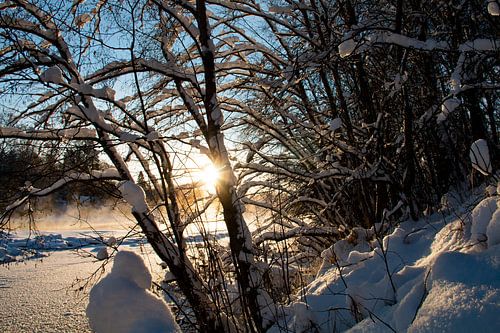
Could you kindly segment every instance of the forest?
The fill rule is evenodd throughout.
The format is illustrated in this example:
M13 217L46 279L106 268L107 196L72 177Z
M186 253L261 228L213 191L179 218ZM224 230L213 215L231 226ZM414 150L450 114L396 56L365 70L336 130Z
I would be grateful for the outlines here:
M327 260L342 280L342 257L332 249L339 243L363 253L358 245L378 247L393 295L379 301L395 305L398 287L391 277L386 237L394 237L401 223L417 225L430 216L447 216L481 186L496 185L500 155L498 134L500 95L500 2L495 0L305 0L84 0L62 1L40 0L10 0L0 2L0 166L2 219L0 229L7 229L12 214L35 205L40 198L66 191L126 202L139 229L168 269L171 282L160 284L175 302L184 331L217 332L303 332L344 331L367 318L382 321L364 300L348 294L346 303L330 313L327 321L304 318L298 326L298 313L307 308L302 297L325 269ZM227 230L226 244L205 230L207 214L216 214ZM215 190L200 190L207 165L216 170ZM187 230L196 225L202 238L201 246L194 246ZM399 332L386 322L384 328Z

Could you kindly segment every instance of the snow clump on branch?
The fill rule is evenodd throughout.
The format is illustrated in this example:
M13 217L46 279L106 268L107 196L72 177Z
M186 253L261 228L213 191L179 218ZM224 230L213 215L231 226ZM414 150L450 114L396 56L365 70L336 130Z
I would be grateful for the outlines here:
M484 175L488 175L492 173L492 167L490 159L489 151L487 143L484 139L478 139L471 145L470 152L470 159L473 167Z
M64 79L60 68L56 66L53 66L48 69L40 75L40 79L45 82L49 83L60 84L64 83Z
M118 188L120 191L124 200L128 202L132 206L134 211L138 213L147 213L148 209L145 197L145 193L143 189L132 181L125 181L120 184Z
M488 4L488 11L490 15L495 16L500 16L500 7L499 3L495 0L490 0Z

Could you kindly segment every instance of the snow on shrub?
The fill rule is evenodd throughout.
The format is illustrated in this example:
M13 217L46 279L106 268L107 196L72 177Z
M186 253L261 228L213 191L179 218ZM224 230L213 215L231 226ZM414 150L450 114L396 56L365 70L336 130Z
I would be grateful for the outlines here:
M60 68L56 66L54 66L49 68L40 75L40 79L45 82L51 83L60 84L64 83L64 80L62 72Z
M499 3L495 0L490 0L487 7L489 14L493 16L500 16L500 7Z
M149 290L152 280L151 275L140 256L133 252L127 251L119 251L115 257L111 272L97 284L93 287L90 293L89 304L86 311L91 328L97 333L148 333L159 332L163 333L180 332L180 329L176 323L166 303L152 294Z
M461 102L459 99L452 97L454 98L450 98L445 101L444 102L441 108L441 111L444 115L448 116L447 115L452 112L459 106L460 106Z
M108 252L106 247L101 247L100 249L99 247L97 254L96 253L96 258L99 260L103 260L108 258L109 256Z
M355 332L434 332L438 331L455 332L479 331L484 332L496 332L500 326L500 279L500 212L497 195L483 200L473 210L471 219L448 217L445 221L437 214L425 220L403 222L382 240L371 240L372 230L354 232L347 238L339 241L322 253L323 264L315 280L305 288L301 296L285 310L286 316L281 326L302 332L340 332L344 331ZM280 332L277 324L269 332Z
M340 56L340 57L344 58L347 57L352 54L355 50L357 46L357 42L354 39L350 38L346 40L339 44L338 49Z
M330 129L333 133L334 132L342 127L342 120L339 118L334 118L330 123Z
M488 225L486 229L487 243L488 247L491 247L500 244L500 209L497 208L497 209L493 215L491 220Z
M483 200L473 209L472 214L471 239L477 241L484 241L486 238L486 233L488 225L491 219L497 208L497 197L490 197Z

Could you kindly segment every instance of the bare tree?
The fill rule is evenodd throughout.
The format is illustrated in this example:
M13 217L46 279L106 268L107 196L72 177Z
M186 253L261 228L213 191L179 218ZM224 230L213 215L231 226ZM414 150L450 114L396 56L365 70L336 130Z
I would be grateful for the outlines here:
M9 105L13 111L9 127L3 127L0 132L2 137L40 141L76 140L97 142L115 168L102 171L77 172L72 170L49 186L42 189L35 188L7 208L13 210L30 198L45 195L71 182L117 179L121 181L118 185L123 197L132 207L132 213L159 257L166 262L194 311L200 330L208 332L219 332L234 327L252 331L262 331L273 322L273 303L262 287L262 272L256 265L254 246L248 227L243 217L243 205L236 191L236 181L222 132L224 121L218 95L218 71L238 70L240 63L216 63L216 47L211 23L219 20L209 14L204 1L172 3L165 1L99 1L92 3L56 4L49 2L36 3L21 0L4 3L0 21L3 47L1 72L6 93L18 98L19 103ZM236 297L237 311L228 306L225 314L218 311L212 294L189 258L185 232L186 224L181 218L176 190L174 165L167 142L169 137L181 144L202 149L222 175L216 188L229 236L231 257L240 296ZM131 156L137 160L155 190L156 208L149 207L142 189L135 183L130 167ZM116 93L110 86L115 80L129 79L134 83L127 94ZM186 141L183 134L165 130L183 125L194 128L188 136L199 136L204 143L197 139ZM127 60L98 56L113 51ZM238 312L245 318L244 324L228 316ZM174 112L168 111L170 100L170 108L179 108L180 117L175 124ZM167 216L159 222L159 212L163 206ZM41 96L33 102L28 101L37 95ZM160 224L167 226L165 231L160 230ZM129 146L126 153L120 146ZM224 58L233 57L229 52Z

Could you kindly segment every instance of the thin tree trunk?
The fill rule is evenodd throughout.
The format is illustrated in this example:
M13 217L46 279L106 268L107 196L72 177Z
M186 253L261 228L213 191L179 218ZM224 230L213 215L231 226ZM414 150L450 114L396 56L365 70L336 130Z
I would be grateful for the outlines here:
M253 322L247 323L247 328L251 331L263 332L265 324L258 298L262 296L260 288L262 277L255 266L253 245L250 232L243 216L243 205L236 192L235 182L236 178L230 162L221 129L222 123L222 115L217 99L217 89L215 73L214 46L210 36L210 29L204 0L196 0L198 26L200 33L201 55L204 67L205 85L204 105L207 116L207 139L212 159L217 169L221 170L221 178L216 186L216 191L223 210L224 219L229 235L229 243L241 295L242 309Z

